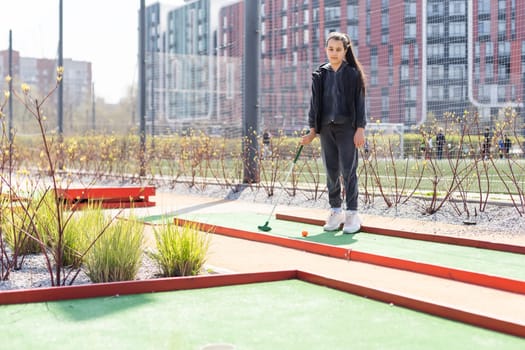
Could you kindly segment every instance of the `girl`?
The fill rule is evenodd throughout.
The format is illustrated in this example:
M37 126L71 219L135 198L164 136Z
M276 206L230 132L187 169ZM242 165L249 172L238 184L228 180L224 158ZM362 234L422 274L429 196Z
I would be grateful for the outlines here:
M364 146L365 140L366 115L365 108L365 76L361 65L355 56L348 35L337 32L331 32L326 40L325 51L329 62L320 66L312 75L312 95L308 120L310 132L302 137L301 144L308 145L319 133L321 144L321 153L327 176L327 185L331 210L324 227L324 231L335 231L343 224L343 233L354 233L359 231L361 227L361 220L357 214L358 204L358 181L357 176L358 154L357 149ZM342 177L345 191L346 212L342 210L341 186L340 177Z

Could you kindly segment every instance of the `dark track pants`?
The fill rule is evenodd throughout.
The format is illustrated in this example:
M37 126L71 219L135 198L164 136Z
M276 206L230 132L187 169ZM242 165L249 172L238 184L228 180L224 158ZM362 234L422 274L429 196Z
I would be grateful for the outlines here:
M340 177L342 176L345 192L346 210L358 210L358 180L357 175L358 157L358 153L353 140L355 132L355 129L349 124L330 124L322 127L320 135L322 159L325 166L327 177L327 185L329 197L329 203L332 208L340 208L342 204L341 191L341 184Z

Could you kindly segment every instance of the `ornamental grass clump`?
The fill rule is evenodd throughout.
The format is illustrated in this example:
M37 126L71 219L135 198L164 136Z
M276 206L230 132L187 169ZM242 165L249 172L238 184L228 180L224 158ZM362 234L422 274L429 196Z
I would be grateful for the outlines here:
M110 224L89 250L84 259L84 265L86 273L93 283L134 280L142 263L143 243L143 226L134 220L118 220Z
M157 252L151 253L151 257L156 261L164 277L187 276L193 276L199 274L206 260L206 256L209 248L210 240L209 233L200 231L200 225L196 223L188 223L180 226L175 223L167 223L159 228L154 230Z
M90 203L87 209L73 213L68 220L64 232L64 237L65 245L62 260L63 266L80 267L85 253L94 240L94 235L104 232L105 227L109 225L110 219L105 216L103 212L100 204Z
M41 247L39 242L31 237L33 229L29 215L21 210L14 208L3 208L1 225L2 237L15 256L29 254L36 254L41 252ZM15 266L18 268L21 266Z
M17 259L21 255L42 253L46 248L52 246L53 238L52 240L53 232L56 228L53 224L56 220L56 210L52 204L53 197L50 192L46 192L18 205L5 210L6 214L2 218L2 230L5 241L12 251L15 263L14 265L16 269L22 268L23 259Z

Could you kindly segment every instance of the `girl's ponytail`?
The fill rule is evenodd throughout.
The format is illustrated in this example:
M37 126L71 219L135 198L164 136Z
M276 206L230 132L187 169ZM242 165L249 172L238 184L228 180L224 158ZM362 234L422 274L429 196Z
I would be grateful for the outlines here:
M349 38L347 34L345 34L345 35L348 40L348 45L346 53L345 58L348 64L356 69L359 73L361 77L361 82L363 94L367 93L366 92L366 78L363 67L355 55L353 49L353 47Z

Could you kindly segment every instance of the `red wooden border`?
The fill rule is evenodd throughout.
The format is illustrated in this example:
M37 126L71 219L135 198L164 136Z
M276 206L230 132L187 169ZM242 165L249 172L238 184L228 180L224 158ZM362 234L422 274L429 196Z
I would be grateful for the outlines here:
M0 305L53 301L86 298L105 297L119 295L146 293L203 288L240 284L257 283L261 282L276 281L296 278L296 270L288 270L286 271L234 274L203 275L199 276L168 278L163 278L146 280L104 283L82 285L41 288L22 290L4 291L0 292Z
M155 187L151 186L141 187L138 186L134 187L97 187L75 188L57 189L58 196L71 205L73 209L82 209L89 205L89 201L98 202L102 208L120 208L143 207L148 207L155 206L155 202L149 201L149 196L155 195L156 191Z
M65 199L70 200L93 199L101 200L105 199L122 198L143 198L147 201L149 196L155 195L156 191L155 187L151 186L141 187L137 186L135 187L97 187L75 188L58 189L59 195Z

